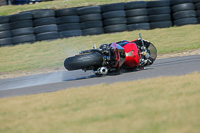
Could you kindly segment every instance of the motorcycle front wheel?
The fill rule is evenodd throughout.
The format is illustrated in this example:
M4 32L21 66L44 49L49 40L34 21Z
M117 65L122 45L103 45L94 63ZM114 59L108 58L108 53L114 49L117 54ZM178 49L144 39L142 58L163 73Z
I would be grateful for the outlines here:
M90 68L91 67L97 67L102 66L103 60L103 55L100 53L94 52L90 52L92 53L88 53L72 56L74 57L70 57L65 60L64 63L65 68L70 71L71 70L86 69Z

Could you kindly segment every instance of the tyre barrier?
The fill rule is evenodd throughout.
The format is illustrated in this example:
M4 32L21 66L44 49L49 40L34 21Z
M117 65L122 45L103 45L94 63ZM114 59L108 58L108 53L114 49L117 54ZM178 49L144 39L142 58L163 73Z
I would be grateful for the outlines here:
M150 29L149 20L147 9L147 2L145 1L133 1L135 2L131 2L125 3L125 7L127 23L127 27L129 31L138 30L142 29L146 30Z
M33 27L32 14L31 12L23 12L25 13L15 14L10 16L10 25L12 36L12 41L14 45L18 44L27 43L32 43L36 41L36 40Z
M200 0L194 0L195 5L196 15L198 22L199 24L200 22Z
M146 3L148 4L147 5L149 17L150 27L151 29L160 28L167 28L172 26L171 15L170 1L150 1Z
M12 42L12 37L11 39L12 34L11 36L10 25L9 20L10 16L0 16L0 47L3 46L10 45L14 44Z
M100 6L89 6L91 7L86 7L78 8L78 13L80 17L80 26L82 30L82 32L84 36L87 35L95 35L102 34L104 33L102 19L101 13L101 9Z
M34 29L36 37L36 39L37 41L50 40L58 39L59 37L57 24L55 15L55 11L50 9L42 9L40 10L36 10L32 12L33 16Z
M78 13L77 8L65 8L67 9L63 9L55 10L55 14L57 18L56 20L57 20L58 29L60 38L64 38L76 36L81 36L82 34L82 30L80 29L80 25L79 23L80 21Z
M105 33L112 33L126 31L127 29L127 27L126 22L127 24L126 18L126 14L124 8L124 3L113 3L115 4L111 4L103 5L101 6L103 22L104 30Z
M27 11L12 15L8 16L0 16L0 47L2 46L15 45L25 43L32 43L36 41L51 40L62 38L66 38L75 36L90 35L94 35L106 33L111 33L144 29L145 30L159 28L165 28L170 27L174 25L179 26L191 24L195 24L200 23L200 0L157 0L153 1L135 1L123 3L117 3L109 4L98 6L78 7L61 9L57 10L47 9L43 9Z
M195 6L193 2L193 0L175 0L171 1L172 8L171 6L172 12L174 25L180 26L184 25L193 24L197 24L196 12L195 11Z

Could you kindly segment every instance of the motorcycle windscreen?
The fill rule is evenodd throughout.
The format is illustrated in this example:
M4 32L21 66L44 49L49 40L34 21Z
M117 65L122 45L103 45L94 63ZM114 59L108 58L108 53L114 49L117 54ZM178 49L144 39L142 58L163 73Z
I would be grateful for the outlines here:
M157 56L157 50L155 46L151 43L150 43L148 47L147 46L148 51L150 54L149 60L152 61L147 64L149 65L154 64L152 63L156 60Z

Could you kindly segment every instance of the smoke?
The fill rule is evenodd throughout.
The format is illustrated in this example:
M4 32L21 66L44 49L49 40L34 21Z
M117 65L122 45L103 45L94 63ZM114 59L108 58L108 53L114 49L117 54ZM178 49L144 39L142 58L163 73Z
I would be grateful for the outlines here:
M61 72L50 73L46 74L42 74L30 76L21 77L17 78L13 78L9 79L0 80L0 90L5 90L21 88L33 86L47 84L51 83L62 82L63 73L65 73L61 71Z
M48 84L52 83L65 82L75 80L77 80L89 78L94 74L90 71L85 72L81 70L71 71L69 71L65 70L67 71L62 71L51 73L35 75L22 77L7 79L0 80L0 90L7 90L21 88L29 87L34 86Z

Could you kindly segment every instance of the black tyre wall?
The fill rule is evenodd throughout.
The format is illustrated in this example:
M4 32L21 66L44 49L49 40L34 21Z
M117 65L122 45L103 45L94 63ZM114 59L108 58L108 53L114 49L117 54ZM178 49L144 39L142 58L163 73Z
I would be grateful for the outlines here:
M196 12L198 23L200 23L200 0L195 0L195 6Z
M34 28L32 27L25 27L27 28L23 28L12 30L12 36L16 36L30 34L34 34Z
M10 27L12 30L22 28L29 27L33 27L33 23L32 20L24 20L20 21L12 22L10 24Z
M57 31L53 32L47 32L41 33L36 35L36 39L39 41L48 40L54 40L59 38L59 35Z
M76 16L66 16L58 17L57 19L57 23L58 25L62 24L71 23L79 23L79 16L78 15Z
M75 30L71 30L63 31L59 32L60 37L63 38L71 37L76 36L81 36L82 34L82 30L81 29L77 29Z
M9 20L9 16L0 16L0 48L1 46L12 45L12 38L9 37L11 37L10 26Z
M149 21L147 9L147 2L145 1L136 1L132 2L129 2L125 4L127 24L127 28L129 31L143 29L147 29L151 28L149 26Z
M13 15L10 16L10 25L12 36L12 40L13 44L31 43L32 43L36 41L33 28L33 16L31 12L24 12L22 13L21 13Z
M57 19L57 21L59 36L60 38L64 38L76 36L81 36L82 34L82 32L80 28L80 19L78 15L78 11L77 9L79 8L65 8L67 9L63 9L57 10L55 11Z
M194 0L194 3L199 3L200 1L200 0Z
M124 3L115 3L113 4L102 5L101 7L101 11L102 13L107 12L120 10L124 10Z
M178 19L174 21L174 24L179 26L191 24L197 24L198 22L198 21L196 17L191 17L193 18L188 18Z
M124 3L117 3L113 4L104 5L101 7L102 11L102 15L104 28L104 32L106 33L110 33L126 31L127 30L127 26L126 24L127 22L126 17L126 13L124 9Z
M196 14L195 10L195 6L192 0L181 0L183 1L178 0L174 0L172 3L173 7L172 5L173 17L173 21L174 25L181 26L183 25L196 24L198 23Z
M90 21L81 23L81 28L84 29L93 28L98 27L102 27L103 25L102 21L98 20L96 21Z
M150 27L151 29L160 28L164 28L171 27L172 25L171 16L171 12L170 1L148 1L147 4L149 17Z
M59 34L61 38L65 38L75 36L81 36L82 34L81 27L79 22L80 22L79 16L78 15L76 16L62 16L57 18L57 22Z
M91 14L81 15L80 18L80 22L92 21L97 20L101 20L102 18L101 14L99 13L94 13L96 14Z
M195 4L195 8L196 10L200 10L200 2Z
M50 40L58 39L59 37L58 29L57 24L57 22L55 16L55 11L50 9L43 10L42 8L42 10L38 10L33 12L34 25L34 29L36 37L36 39L37 41Z
M196 17L196 12L193 10L187 10L185 11L180 11L173 14L173 17L175 20L183 18Z
M82 34L86 36L87 35L94 35L103 34L104 33L104 29L101 27L96 27L94 28L90 28L82 30Z
M157 1L135 1L124 3L117 3L98 6L93 6L61 9L57 10L48 9L44 9L28 11L8 16L0 16L0 38L3 46L13 41L10 41L11 38L19 38L25 35L31 35L40 36L34 38L43 38L39 40L49 39L51 40L57 38L58 34L61 38L66 37L85 35L103 34L105 29L105 33L119 32L127 30L130 30L162 28L169 27L173 25L182 26L182 25L195 24L200 22L200 0L161 0ZM19 39L19 41L14 41L16 43L14 44L27 42L22 39Z
M164 28L171 27L172 26L172 22L170 21L162 21L160 22L152 22L150 23L150 27L151 29L160 28Z
M169 7L170 5L170 1L168 0L163 1L165 0L159 0L161 1L149 1L147 2L147 6L148 8L161 7Z
M12 36L10 30L6 30L8 31L0 31L0 39L5 38L11 37Z
M4 24L0 24L0 31L10 30L8 29L10 29L10 24L8 23L2 23Z
M118 25L113 25L105 26L104 29L105 32L108 33L122 32L127 30L127 25L125 24L116 24Z
M126 17L139 16L147 16L148 14L147 9L146 8L142 8L140 9L134 9L126 10Z
M184 3L180 4L172 6L172 11L175 13L176 12L190 10L195 10L195 7L193 3Z
M33 19L36 19L50 17L54 17L55 15L55 11L50 9L39 9L41 10L36 10L32 12L33 16Z
M124 8L126 9L124 10L137 9L142 9L147 7L147 2L145 1L132 1L134 2L129 2L125 3Z
M124 17L120 17L118 18L114 18L103 20L104 27L105 26L111 25L122 24L126 24L127 23L127 19Z
M29 35L24 35L12 37L14 38L11 40L13 40L13 44L27 43L32 43L36 41L35 35L33 34L27 34Z
M0 47L9 45L13 45L12 40L12 38L3 38L1 39L0 40Z
M47 32L54 32L58 31L57 25L53 24L52 25L48 25L40 26L34 28L36 36L38 34L39 34Z
M197 17L200 17L200 10L197 10L196 13Z
M77 9L80 16L80 23L83 35L91 35L102 34L104 33L103 29L103 25L102 20L101 10L100 6L88 6L90 7L85 7Z
M129 24L127 27L129 31L136 30L142 30L140 29L146 30L150 29L150 24L148 23L139 23L137 24Z
M76 15L74 16L78 15L78 13L77 8L67 8L63 9L55 10L55 13L56 17L68 16L72 16Z
M134 17L131 17L127 18L127 23L130 24L144 23L148 23L149 21L149 17L147 16L138 16Z
M197 10L196 12L198 23L200 23L200 10Z
M200 17L197 18L198 22L199 24L200 22Z
M23 13L15 14L10 16L10 21L13 22L24 20L32 20L32 13L30 12L25 12Z
M80 23L68 23L66 24L58 25L58 31L64 31L71 30L80 29Z
M118 10L116 11L112 11L103 13L102 16L104 20L106 19L115 18L122 17L126 17L126 14L124 10Z
M152 22L156 22L167 21L171 21L171 14L160 14L158 15L150 15L149 17L149 21Z
M101 9L100 6L89 6L87 7L80 8L76 9L78 10L78 12L79 15L92 14L97 13L101 13Z
M185 3L193 3L193 0L171 0L171 4L172 6L175 5Z
M153 8L148 8L148 14L150 15L163 14L170 14L171 12L171 8L169 7L155 7Z
M9 20L10 16L0 16L0 48L1 46L12 45L12 38L10 38L11 34L10 31L10 27Z
M0 16L0 24L7 23L9 23L10 16Z
M33 21L34 27L45 25L56 24L57 24L56 19L55 17L47 17L45 18L36 19Z

